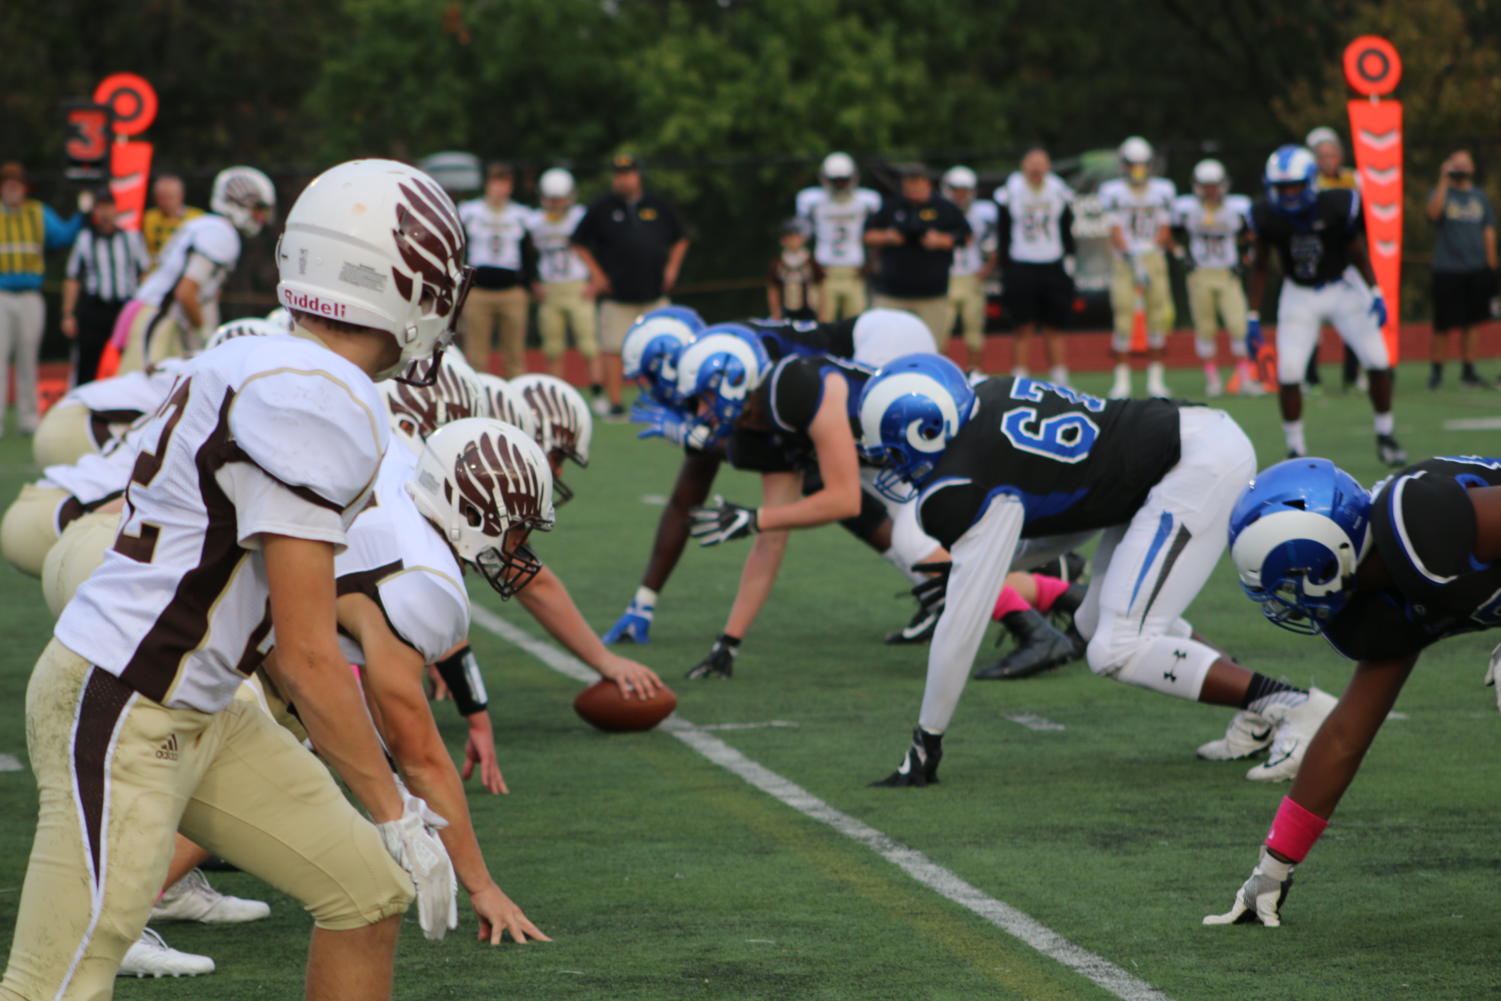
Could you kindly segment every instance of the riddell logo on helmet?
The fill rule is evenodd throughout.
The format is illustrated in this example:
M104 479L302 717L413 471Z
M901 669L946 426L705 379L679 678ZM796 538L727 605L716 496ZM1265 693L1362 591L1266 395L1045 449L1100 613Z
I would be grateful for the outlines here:
M284 305L291 309L334 318L343 318L347 310L343 304L327 301L313 295L291 291L287 291Z

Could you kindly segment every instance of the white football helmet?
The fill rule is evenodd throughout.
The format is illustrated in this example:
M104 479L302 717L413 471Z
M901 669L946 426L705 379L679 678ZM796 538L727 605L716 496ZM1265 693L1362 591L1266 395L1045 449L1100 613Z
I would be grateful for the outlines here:
M539 178L538 189L540 197L547 199L562 199L571 198L575 191L575 181L573 175L566 169L559 167L554 167L543 172Z
M592 416L588 405L581 393L562 379L550 375L531 373L509 380L509 385L527 401L536 421L536 440L549 457L556 455L563 459L570 459L582 467L587 467L592 436ZM566 502L574 496L572 491L555 473L554 482L558 505Z
M487 373L477 373L475 380L480 392L486 415L520 428L535 440L537 436L537 425L535 416L527 400L503 378Z
M241 165L227 168L217 173L211 189L210 206L212 211L226 218L247 238L257 235L265 223L273 218L276 199L275 187L265 173L253 167Z
M1150 164L1154 154L1151 144L1141 136L1131 136L1122 142L1119 148L1118 153L1120 160L1129 165L1142 164Z
M421 385L395 380L385 380L377 385L385 402L394 432L408 443L415 451L420 452L423 442L439 428L453 421L479 416L483 413L482 395L474 379L453 363L453 355L444 354L438 366L436 376L429 384Z
M945 197L951 197L949 193L956 190L974 191L978 183L976 174L973 170L965 166L953 166L942 176L941 187Z
M1336 147L1344 148L1338 132L1327 126L1320 126L1310 131L1305 138L1304 146L1310 150L1316 152L1319 146L1328 143L1333 143Z
M368 159L343 163L316 177L293 204L277 249L280 279L277 298L289 309L388 332L401 347L400 361L376 377L388 378L410 365L430 359L451 341L468 291L473 269L465 265L465 232L451 199L430 177L415 168L392 160ZM424 372L413 372L412 381L429 381L437 376L437 366L428 363Z
M477 417L451 422L432 434L420 451L414 477L406 486L422 514L443 534L460 558L477 569L503 598L509 598L523 588L542 567L525 543L528 532L552 530L555 522L551 470L542 449L520 429L491 418ZM513 530L522 532L520 539L511 535Z
M1227 185L1227 174L1222 162L1212 158L1206 158L1195 165L1193 172L1193 182L1195 186L1220 185Z
M228 322L220 325L209 338L205 346L205 350L210 350L229 340L245 336L274 336L287 334L288 331L266 319L250 317Z
M281 332L290 334L296 326L295 321L290 312L284 307L279 306L265 315L265 320L278 328Z
M849 154L842 152L832 152L826 156L822 162L819 174L821 182L826 188L844 190L853 186L857 175L856 164Z

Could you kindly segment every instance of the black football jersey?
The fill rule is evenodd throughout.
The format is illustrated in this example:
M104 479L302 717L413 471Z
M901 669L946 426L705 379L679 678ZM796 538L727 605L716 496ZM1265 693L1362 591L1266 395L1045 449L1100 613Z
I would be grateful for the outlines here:
M1349 252L1350 241L1365 230L1359 192L1352 189L1326 189L1318 192L1314 207L1302 216L1288 216L1276 211L1265 198L1252 207L1252 225L1256 240L1274 249L1279 257L1284 279L1305 286L1318 286L1339 280L1351 263Z
M1483 564L1474 557L1477 526L1469 488L1501 485L1501 459L1462 456L1433 458L1409 467L1378 485L1373 496L1370 524L1373 545L1393 585L1378 591L1360 590L1325 624L1325 635L1340 653L1355 660L1393 659L1411 656L1444 637L1501 625L1501 563Z
M744 321L746 325L757 334L774 362L793 355L827 355L838 358L851 358L854 353L854 318L828 323L812 320L778 320L761 318Z
M924 531L949 548L981 517L991 497L1001 492L1020 498L1025 510L1024 538L1086 531L1126 523L1142 505L1148 492L1180 458L1179 403L1165 399L1104 401L1070 389L1024 378L991 378L975 388L981 405L948 447L919 499L918 516Z

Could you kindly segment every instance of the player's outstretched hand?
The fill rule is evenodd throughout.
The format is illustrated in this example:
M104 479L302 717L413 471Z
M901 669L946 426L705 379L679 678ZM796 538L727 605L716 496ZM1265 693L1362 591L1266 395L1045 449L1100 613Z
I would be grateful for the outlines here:
M704 547L746 537L759 531L757 510L729 502L717 494L712 505L690 510L690 534Z
M929 734L920 727L916 727L913 732L912 741L898 769L883 779L872 783L873 786L888 787L922 787L938 784L938 766L942 758L942 734Z
M1232 908L1227 913L1205 916L1202 920L1205 925L1259 923L1268 927L1280 927L1280 908L1292 884L1294 865L1275 858L1263 847L1260 860L1250 876L1237 892Z
M604 643L613 644L623 639L642 644L649 643L649 632L654 613L654 604L637 599L632 600L621 617L602 637Z
M436 832L447 826L447 821L436 813L420 798L413 795L403 787L403 814L398 820L376 825L383 842L389 853L411 876L417 896L419 924L426 938L436 940L443 938L447 931L457 927L456 877L447 851Z
M492 884L471 896L471 905L478 920L477 940L492 945L500 945L507 932L516 944L525 944L529 941L552 941L529 920L521 909L496 884Z
M645 425L644 429L637 434L638 440L659 437L675 445L681 446L685 441L687 433L687 419L679 412L643 397L638 399L632 406L629 419L633 423Z
M1377 287L1372 289L1372 299L1367 311L1375 320L1378 327L1384 328L1388 319L1388 309L1381 289Z
M648 667L627 658L611 654L599 668L601 676L615 683L619 689L623 699L639 698L644 701L654 698L663 686L660 677Z
M729 641L725 636L721 636L713 645L707 656L685 674L688 679L697 680L709 678L721 678L728 679L733 676L734 660L738 653L738 643Z

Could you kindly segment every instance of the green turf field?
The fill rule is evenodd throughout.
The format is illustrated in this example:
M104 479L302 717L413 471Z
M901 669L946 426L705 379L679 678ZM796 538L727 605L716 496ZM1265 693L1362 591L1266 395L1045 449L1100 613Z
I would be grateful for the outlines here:
M782 720L796 726L714 731L714 737L841 811L884 833L1176 1001L1492 998L1501 987L1497 789L1501 726L1493 693L1479 684L1494 637L1472 634L1425 656L1329 831L1297 878L1281 929L1200 927L1201 915L1227 909L1284 790L1245 782L1246 763L1201 763L1192 749L1221 733L1230 711L1189 704L1093 677L1081 664L1026 682L971 684L947 740L942 786L923 790L869 789L900 760L920 699L926 649L884 647L879 637L911 614L899 575L833 527L796 536L772 601L744 646L733 682L689 683L681 677L719 631L734 589L744 546L689 552L660 601L652 644L639 651L680 693L680 715L696 724ZM596 999L1105 999L1111 994L916 881L864 845L804 816L706 759L669 732L607 736L588 729L570 710L575 683L508 642L476 629L510 795L469 800L494 874L555 943L493 949L474 944L472 915L443 943L424 942L409 914L398 959L397 997ZM620 427L597 427L592 467L568 476L580 497L562 510L555 535L533 540L601 631L633 594L677 460L672 449ZM298 997L309 921L292 902L242 874L215 876L222 889L272 901L272 919L241 927L162 926L171 945L214 956L220 969L205 980L120 982L121 999ZM1197 628L1257 670L1340 691L1349 670L1324 644L1265 625L1223 563L1190 614ZM21 702L30 665L48 636L48 617L36 582L0 567L0 753L25 757ZM1501 394L1428 393L1410 365L1398 393L1399 434L1411 455L1501 452L1496 432L1444 432L1443 420L1501 415ZM1366 402L1336 393L1308 401L1309 444L1368 483L1378 476ZM11 928L32 830L34 791L25 771L0 774L0 937ZM1249 431L1267 465L1283 454L1272 401L1237 399L1224 404ZM34 473L25 441L0 439L0 488L7 499ZM529 632L539 632L517 605L504 605L479 584L473 598ZM753 479L727 474L719 486L728 497L753 503ZM457 754L464 734L458 716L441 706L438 716ZM1028 712L1062 727L1036 731L1005 718ZM1199 373L1181 371L1169 381L1181 393L1200 389ZM1103 390L1104 376L1082 376L1082 389Z

